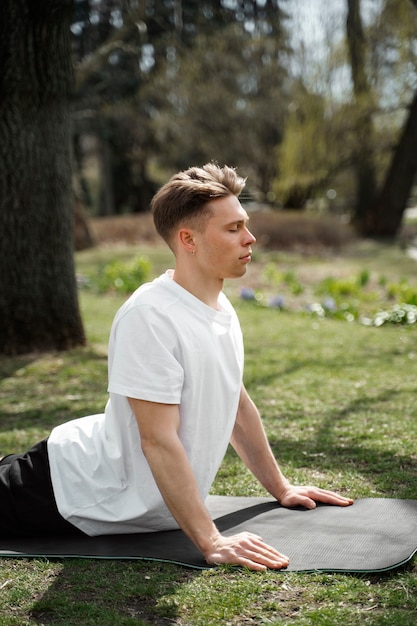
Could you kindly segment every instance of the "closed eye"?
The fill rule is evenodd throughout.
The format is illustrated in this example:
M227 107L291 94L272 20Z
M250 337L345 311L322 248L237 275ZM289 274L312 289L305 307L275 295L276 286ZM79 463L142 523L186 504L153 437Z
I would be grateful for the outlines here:
M239 220L238 222L231 224L228 227L228 231L231 232L237 232L242 229L247 225L247 222L242 220L242 221Z

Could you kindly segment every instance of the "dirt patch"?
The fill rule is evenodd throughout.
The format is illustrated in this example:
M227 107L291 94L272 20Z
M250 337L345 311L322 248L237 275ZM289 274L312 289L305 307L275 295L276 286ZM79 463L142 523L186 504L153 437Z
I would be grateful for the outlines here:
M121 243L134 244L144 242L151 244L163 243L154 226L151 213L143 213L97 218L91 218L88 223L93 238L96 245Z

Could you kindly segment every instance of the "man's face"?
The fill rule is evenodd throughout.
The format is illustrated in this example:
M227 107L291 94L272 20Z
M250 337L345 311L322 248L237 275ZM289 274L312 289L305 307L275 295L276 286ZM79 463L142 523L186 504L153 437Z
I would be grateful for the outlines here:
M237 278L244 275L251 258L251 246L256 240L247 227L248 215L241 205L237 197L233 195L213 200L210 204L212 214L208 219L204 232L194 234L196 253L195 259L202 274L206 275L207 279L214 278L220 279Z

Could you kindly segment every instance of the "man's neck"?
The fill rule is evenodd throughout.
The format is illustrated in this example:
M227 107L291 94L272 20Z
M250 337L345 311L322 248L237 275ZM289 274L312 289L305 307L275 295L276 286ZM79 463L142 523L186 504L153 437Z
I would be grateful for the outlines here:
M205 278L195 274L191 274L178 268L174 270L173 280L205 304L216 310L218 309L218 299L219 295L222 290L224 281L220 279L208 281Z

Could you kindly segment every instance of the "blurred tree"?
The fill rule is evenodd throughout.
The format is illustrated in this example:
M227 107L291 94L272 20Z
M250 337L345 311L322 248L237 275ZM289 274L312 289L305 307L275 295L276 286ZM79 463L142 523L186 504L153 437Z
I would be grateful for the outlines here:
M149 196L142 202L143 189L147 181L138 180L135 174L132 158L132 151L135 141L135 131L141 123L140 113L135 110L135 95L140 86L142 78L140 63L142 43L140 33L141 18L144 14L144 3L113 0L75 0L75 11L72 25L73 41L73 53L76 76L76 91L74 125L74 143L77 149L76 172L84 203L92 206L92 196L84 176L84 154L83 145L85 137L94 137L99 168L98 213L104 215L122 212L127 207L132 210L148 205Z
M273 186L274 193L285 209L304 209L307 201L321 194L334 177L351 162L351 128L349 128L350 108L344 104L331 108L325 97L308 90L301 80L294 82L291 91L291 99L286 120L284 137L277 150L278 174Z
M3 0L0 6L0 237L1 244L0 257L1 290L0 295L0 352L9 355L38 351L67 349L86 343L78 306L76 283L73 261L73 221L70 160L70 130L69 109L72 73L69 32L73 6L71 0Z
M388 238L395 238L401 226L403 217L417 172L417 89L414 94L409 105L402 128L383 182L377 196L359 222L358 227L360 233L368 236ZM400 17L399 24L404 24L407 30L405 34L406 40L410 41L410 51L414 59L414 77L417 69L415 43L415 38L417 31L417 11L410 13L408 9L412 3L417 10L417 0L405 1L407 2L387 2L384 8L384 16L391 24L393 19ZM411 34L409 30L410 24L412 29ZM403 15L398 15L399 10Z
M260 199L267 197L271 189L276 167L275 150L282 137L284 113L287 105L288 78L284 61L288 49L283 24L284 17L278 9L277 3L265 3L262 12L257 2L246 2L241 11L230 14L228 23L201 28L191 43L181 46L173 42L170 54L160 66L144 96L152 108L152 127L160 147L157 161L164 168L175 169L210 160L235 165L249 176L253 190Z
M102 201L102 212L146 209L156 186L148 172L177 169L183 165L212 159L231 162L245 169L263 192L267 193L275 166L272 152L282 133L283 94L285 90L285 74L282 57L285 52L285 39L282 26L283 15L276 0L237 2L183 0L179 1L156 0L140 3L127 0L118 4L110 0L100 0L90 6L88 0L83 0L82 5L87 12L87 19L81 15L73 26L76 54L80 57L76 67L79 89L77 108L79 113L77 127L80 133L94 133L101 145L103 179L110 188L101 198L110 198L109 202ZM102 20L111 23L103 41L95 32ZM125 81L129 76L131 86L126 90ZM91 37L97 43L80 42Z
M358 229L361 234L374 237L389 238L395 238L401 226L403 217L416 175L417 171L417 91L409 107L409 111L385 178L377 197L362 218L358 225Z
M341 39L344 29L340 13L330 11L320 16L321 26L319 44L308 41L293 32L292 74L288 89L288 109L285 115L285 133L276 151L277 173L273 188L278 203L287 209L304 209L310 200L324 199L329 186L338 188L338 181L349 178L348 189L352 187L351 169L354 162L353 154L355 145L353 106L350 101L350 94L346 94L346 78L340 79L340 68L346 65L345 49ZM300 3L300 15L292 16L294 28L297 24L296 17L302 22L307 20L308 10L304 14Z
M275 184L277 194L284 204L293 208L305 206L307 199L324 195L327 186L335 187L341 180L348 195L356 180L356 196L353 200L352 218L359 233L372 236L394 236L398 231L416 171L416 105L414 96L417 74L417 51L415 45L415 34L417 30L417 14L408 0L386 0L373 6L365 29L361 21L359 0L349 0L346 4L345 42L342 37L343 28L333 24L331 31L333 39L327 44L328 54L316 64L307 64L310 73L301 71L299 83L292 88L290 108L283 141L278 150L279 176ZM350 71L353 95L347 88L346 68ZM338 73L345 77L341 82L337 81Z
M376 188L374 154L375 139L373 130L374 96L369 82L366 65L366 44L360 10L360 0L347 0L347 11L346 30L355 105L353 109L356 140L354 150L352 154L357 185L355 205L353 209L353 222L357 224L359 228L370 208L375 195Z

